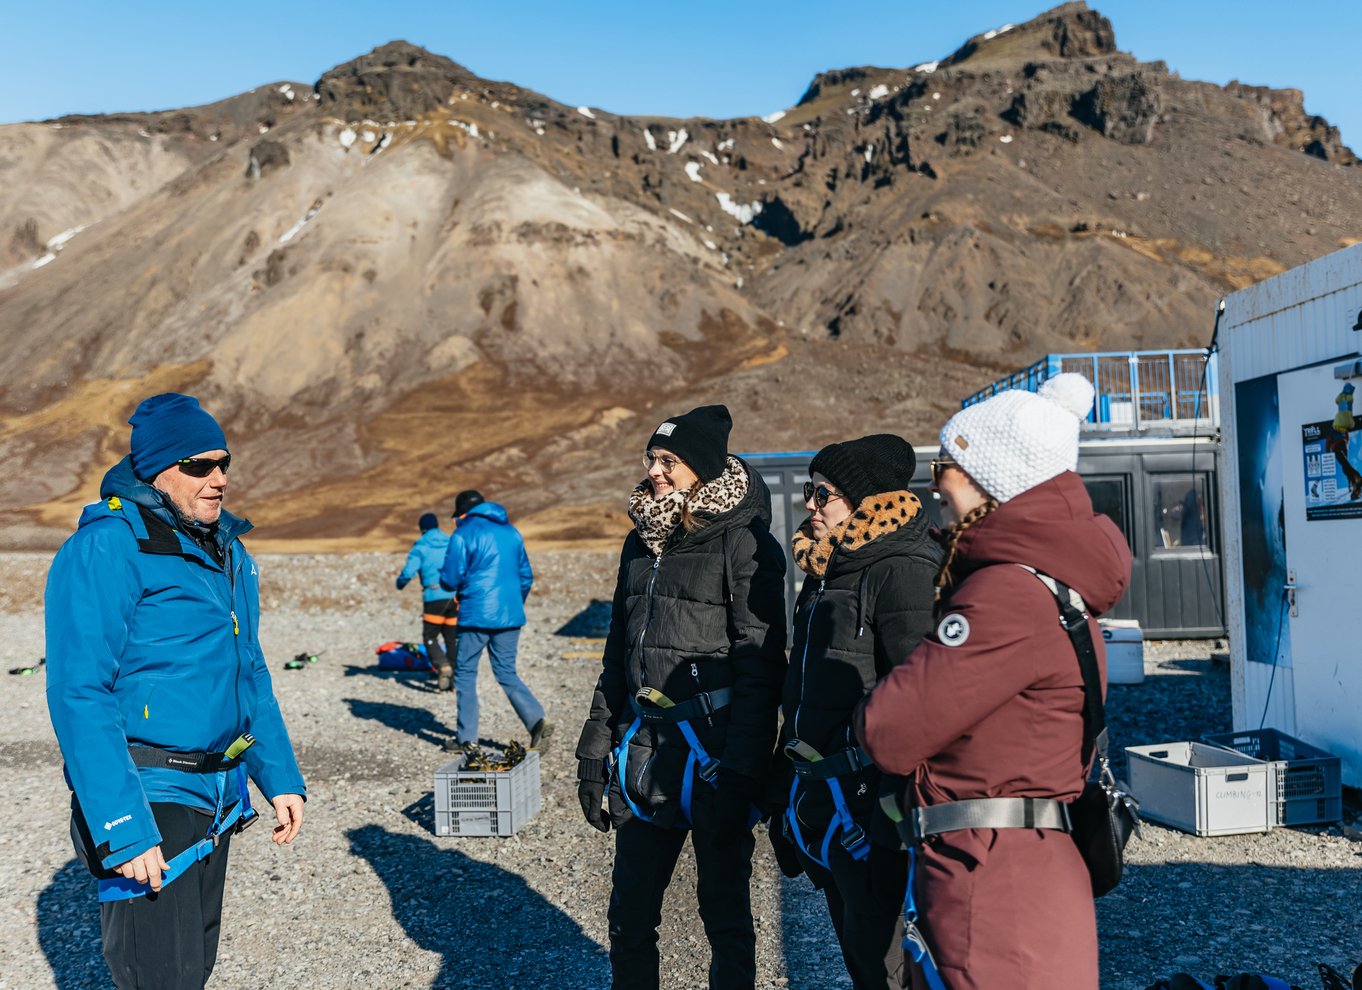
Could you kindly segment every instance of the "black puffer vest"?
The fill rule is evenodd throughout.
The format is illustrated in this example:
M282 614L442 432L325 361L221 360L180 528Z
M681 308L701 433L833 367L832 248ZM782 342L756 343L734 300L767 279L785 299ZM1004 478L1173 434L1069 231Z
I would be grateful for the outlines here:
M903 526L852 549L842 546L834 550L823 578L806 576L796 604L793 646L783 691L781 743L795 737L827 757L855 744L850 720L855 706L891 668L906 659L921 638L932 629L934 585L943 552L929 535L925 514L920 511ZM879 791L879 772L871 767L841 780L849 808L859 824L879 840L895 846L898 841L887 821L871 826ZM833 815L833 804L826 784L801 781L796 808L806 839L821 838ZM788 759L775 764L784 774L783 800L788 802L791 774ZM919 713L905 713L904 718L924 717Z
M604 760L623 737L636 716L631 702L640 688L652 687L679 704L703 692L730 689L730 703L707 718L694 718L690 723L706 752L729 768L764 783L769 771L785 665L784 554L769 530L771 496L760 476L747 465L748 492L736 507L695 530L678 529L659 557L651 554L635 530L626 538L620 559L610 630L591 710L576 751L580 760ZM691 749L677 725L648 723L641 726L630 741L627 763L629 798L662 827L686 824L680 813L683 779ZM708 827L713 805L713 788L693 781L692 823Z

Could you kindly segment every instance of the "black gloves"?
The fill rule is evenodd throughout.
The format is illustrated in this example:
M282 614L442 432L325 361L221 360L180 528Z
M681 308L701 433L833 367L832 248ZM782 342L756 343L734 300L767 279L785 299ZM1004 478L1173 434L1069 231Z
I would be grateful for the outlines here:
M721 767L718 773L718 783L715 800L715 844L721 847L731 846L740 841L745 834L750 834L752 824L753 800L758 790L758 781L740 772Z
M603 760L578 759L578 796L585 819L593 827L602 832L608 832L611 826L611 821L603 806L605 795L606 783Z
M611 826L610 818L603 807L605 785L603 781L580 780L578 787L578 795L585 819L593 827L602 832L608 832Z
M578 769L579 784L578 795L585 819L593 827L602 832L608 832L612 825L618 827L631 817L631 813L622 799L613 790L608 793L608 811L601 806L607 799L607 785L604 760L580 759Z
M777 816L773 816L769 825L768 835L774 856L781 871L786 877L794 878L805 872L803 862L794 846L784 834L784 814Z

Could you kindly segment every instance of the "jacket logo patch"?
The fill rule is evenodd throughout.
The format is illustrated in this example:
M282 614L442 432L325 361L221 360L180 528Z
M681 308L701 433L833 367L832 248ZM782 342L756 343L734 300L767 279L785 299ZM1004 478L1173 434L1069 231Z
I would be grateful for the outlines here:
M251 576L257 576L258 574L255 564L252 561L251 570Z
M676 424L672 422L663 422L655 431L656 434L662 436L671 436L676 428Z
M951 613L942 619L936 630L938 639L945 645L953 647L961 645L967 641L970 631L969 621L962 615L958 613Z
M129 821L133 818L130 814L109 822L104 823L104 829L107 831L111 831L113 827L114 827Z

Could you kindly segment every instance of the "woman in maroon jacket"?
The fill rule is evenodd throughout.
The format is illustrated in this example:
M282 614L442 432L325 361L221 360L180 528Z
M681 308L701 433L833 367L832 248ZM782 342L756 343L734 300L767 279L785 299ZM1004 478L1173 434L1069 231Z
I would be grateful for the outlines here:
M1120 532L1108 518L1096 514L1076 472L1079 423L1092 406L1093 387L1080 375L1064 374L1046 382L1038 394L1011 390L960 411L943 429L933 477L949 539L940 578L936 629L876 687L856 714L857 737L881 771L909 776L905 808L936 808L937 824L946 822L944 805L973 798L1033 798L1024 807L1039 809L1038 828L1007 821L1002 802L979 806L998 827L961 827L931 835L916 847L915 893L919 928L947 990L1097 990L1098 976L1095 912L1086 868L1074 843L1053 818L1055 803L1076 799L1088 774L1082 758L1084 691L1078 661L1049 588L1022 564L1055 578L1081 594L1091 617L1112 607L1127 589L1132 557ZM1105 681L1105 656L1095 618L1089 619ZM912 966L914 988L929 987L922 967Z

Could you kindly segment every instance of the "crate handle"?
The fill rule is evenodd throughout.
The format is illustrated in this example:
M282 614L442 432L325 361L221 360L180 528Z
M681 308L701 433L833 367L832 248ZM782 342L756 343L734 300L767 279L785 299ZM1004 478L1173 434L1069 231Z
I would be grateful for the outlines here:
M1246 772L1241 772L1237 773L1228 773L1225 779L1230 782L1247 780L1250 775Z
M1158 759L1166 759L1170 755L1168 750L1164 750L1160 751L1151 751L1148 756Z

